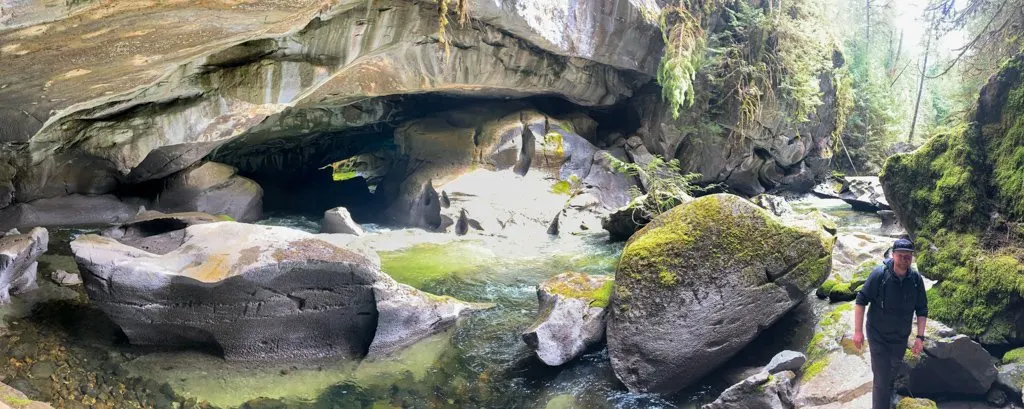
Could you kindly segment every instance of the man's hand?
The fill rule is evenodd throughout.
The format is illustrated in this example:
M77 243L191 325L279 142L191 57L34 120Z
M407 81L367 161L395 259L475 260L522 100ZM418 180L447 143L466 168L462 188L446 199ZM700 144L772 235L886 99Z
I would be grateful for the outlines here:
M864 340L864 336L862 332L855 332L852 339L853 343L853 344L858 350L862 350L863 348Z
M915 357L921 355L919 354L923 351L924 345L923 341L920 339L916 339L914 345L912 349L912 352Z

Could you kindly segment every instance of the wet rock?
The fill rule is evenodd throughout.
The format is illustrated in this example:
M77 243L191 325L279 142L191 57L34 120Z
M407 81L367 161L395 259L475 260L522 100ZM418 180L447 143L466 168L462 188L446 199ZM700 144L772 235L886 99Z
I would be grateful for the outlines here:
M738 196L719 194L699 198L664 213L633 236L625 247L616 272L614 302L608 328L609 355L616 375L630 390L669 393L685 387L716 368L754 339L761 329L771 325L822 283L829 274L834 237L820 228L812 229L787 225L770 214Z
M985 400L990 404L997 407L1002 407L1009 403L1009 398L1008 394L1005 390L998 388L991 388L986 395Z
M881 229L884 234L891 237L897 237L907 233L900 224L893 210L879 210L877 213L882 220L881 225Z
M548 227L547 231L546 231L548 235L552 235L557 236L560 230L560 225L559 220L562 213L558 212L552 220Z
M764 367L764 370L770 374L775 374L784 371L800 371L806 361L806 356L802 353L787 350L779 353Z
M87 225L99 225L124 222L132 219L138 213L138 207L123 202L113 195L91 196L77 195L35 200L31 202L14 204L0 211L0 229L19 228L24 229L39 226L43 227Z
M325 212L324 217L321 223L321 227L320 231L323 233L337 233L350 234L358 236L363 235L364 232L360 225L353 220L348 210L343 207L336 207Z
M26 395L23 391L35 392L34 388L30 387L26 381L20 379L15 381L9 386L1 382L0 385L0 407L9 407L13 409L53 409L52 406L43 402L39 402L28 399Z
M394 352L424 338L449 328L461 316L467 315L475 311L491 308L493 304L479 303L467 303L448 296L438 296L419 291L407 285L398 283L385 275L386 279L380 279L373 286L373 291L376 301L376 308L379 315L373 340L369 347L367 357L377 358Z
M26 234L13 234L0 237L0 304L8 302L11 294L16 294L34 289L38 266L36 259L47 250L49 239L47 230L38 226Z
M255 221L262 216L262 188L252 180L238 175L235 168L224 164L213 162L203 162L176 173L166 178L159 196L151 202L151 208L165 212L177 213L184 212L198 212L216 215L226 215L238 221L246 222Z
M882 188L882 186L877 177L846 177L846 190L840 193L840 198L852 205L855 210L876 212L880 210L891 210Z
M44 361L33 364L29 372L33 378L48 378L55 373L56 369L56 365L51 361Z
M378 321L378 314L402 317L393 312L419 292L392 285L393 279L379 271L378 265L358 252L334 244L333 235L318 236L292 229L230 222L196 224L185 228L180 246L164 254L154 254L99 235L80 236L71 245L91 302L105 312L124 332L132 344L217 347L228 359L266 359L333 355L364 356L369 349L375 333L399 325L412 338L427 328L431 331L443 329L450 322L419 303L409 306L420 320ZM454 301L436 309L442 312L457 309ZM396 290L393 298L384 290ZM394 337L392 344L406 340Z
M724 391L714 402L702 406L701 409L790 409L794 407L792 399L792 382L796 375L791 371L784 371L773 375L763 371L748 378Z
M569 272L553 277L540 284L537 291L540 315L536 320L521 336L523 340L546 365L559 366L577 357L590 347L604 340L606 310L614 283L611 276L590 276L585 274Z
M639 185L639 181L634 177L615 171L612 166L613 159L625 162L629 160L623 148L619 147L595 152L592 165L588 175L582 183L593 187L594 193L603 207L609 210L613 210L627 205L632 199L630 189L635 186Z

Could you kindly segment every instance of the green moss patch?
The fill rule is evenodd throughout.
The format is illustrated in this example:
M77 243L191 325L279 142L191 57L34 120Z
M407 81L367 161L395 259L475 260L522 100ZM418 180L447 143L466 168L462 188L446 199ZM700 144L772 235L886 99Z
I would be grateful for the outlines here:
M1002 358L1002 363L1006 364L1013 363L1024 363L1024 348L1016 348L1004 354Z
M608 306L612 291L614 287L614 281L597 279L580 273L564 273L546 281L542 285L542 289L548 293L555 294L568 298L575 298L588 300L590 306L594 307L603 308Z
M937 405L935 402L928 399L918 398L902 398L897 404L896 409L937 409Z

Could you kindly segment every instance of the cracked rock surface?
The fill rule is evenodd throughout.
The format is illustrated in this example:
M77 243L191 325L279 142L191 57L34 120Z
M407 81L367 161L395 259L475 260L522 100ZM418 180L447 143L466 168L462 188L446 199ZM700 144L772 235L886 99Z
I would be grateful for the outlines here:
M376 335L395 326L403 327L402 346L446 328L460 314L473 308L467 304L398 287L363 250L347 249L337 240L288 228L229 222L215 222L186 226L176 247L161 246L161 255L131 246L108 236L84 235L71 243L89 298L115 322L135 345L203 346L218 349L228 359L309 358L328 355L365 356ZM422 311L417 321L378 322L381 294L374 291L401 289L407 299L420 302L389 306L388 312L402 307ZM425 308L442 301L448 308Z
M632 391L671 393L687 386L714 370L754 339L760 331L774 323L822 283L829 274L834 236L822 227L816 230L784 222L741 197L725 194L717 194L699 198L675 208L659 216L632 237L623 251L615 276L615 292L607 331L609 354L616 376Z

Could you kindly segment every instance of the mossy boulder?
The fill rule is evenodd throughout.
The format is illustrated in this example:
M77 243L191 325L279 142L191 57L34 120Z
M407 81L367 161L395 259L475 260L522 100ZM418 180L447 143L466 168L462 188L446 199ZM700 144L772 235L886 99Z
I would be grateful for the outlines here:
M978 104L968 124L940 132L914 153L894 156L887 161L880 178L892 206L902 225L918 240L920 272L939 282L929 292L930 313L933 317L948 323L961 332L987 345L1012 346L1024 345L1024 306L1024 233L1019 230L1019 223L1024 218L1024 136L1024 53L1009 60L981 91Z
M918 398L907 398L909 397L900 399L896 406L896 409L937 409L937 404L933 401L928 399Z
M816 292L817 296L822 299L828 298L832 302L851 301L855 299L857 293L866 281L871 272L875 267L878 264L870 261L863 264L853 273L853 277L849 280L845 280L840 276L835 274L823 283Z
M14 388L3 383L0 383L0 408L23 409L54 409L51 405L41 402L34 401L28 398L25 394Z
M718 194L699 198L674 208L656 218L631 238L623 251L615 276L616 285L608 331L609 353L616 376L631 390L670 393L686 387L716 368L744 347L763 329L771 325L822 283L829 274L834 237L823 230L787 225L764 210L737 196Z
M606 311L614 284L611 276L590 276L582 273L568 272L548 279L539 286L537 291L540 313L535 323L522 334L522 339L537 355L545 363L552 366L562 365L580 355L588 348L604 340Z

